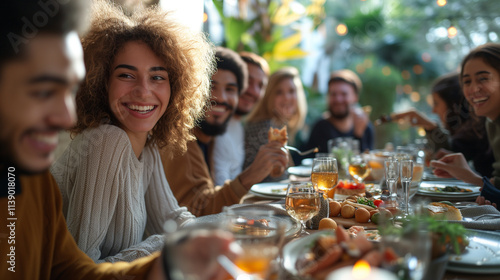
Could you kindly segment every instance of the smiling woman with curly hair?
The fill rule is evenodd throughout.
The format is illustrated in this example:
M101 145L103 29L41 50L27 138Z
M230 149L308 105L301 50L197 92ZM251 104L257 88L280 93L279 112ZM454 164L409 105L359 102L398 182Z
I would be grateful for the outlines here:
M168 146L169 150L186 151L186 141L194 139L190 132L203 112L209 96L210 79L214 68L214 50L203 35L173 22L167 13L156 7L137 11L129 18L118 8L105 1L94 1L93 18L89 32L82 40L87 75L76 96L78 122L72 133L76 136L51 170L62 192L64 202L63 207L69 229L81 249L97 262L108 261L132 260L160 249L162 245L162 226L166 220L173 220L180 225L194 217L185 208L179 206L168 185L160 158L158 147Z
M91 29L82 40L83 47L85 51L85 64L87 68L87 76L76 97L77 105L78 121L73 133L79 133L88 128L98 127L105 120L109 120L110 124L118 125L118 121L112 113L108 98L108 89L112 64L115 56L127 42L138 41L145 43L164 63L167 69L171 89L170 104L151 132L149 140L157 143L160 148L169 143L169 151L174 147L185 150L187 141L194 139L190 132L195 120L204 115L202 111L209 95L210 79L213 68L214 51L210 48L202 34L196 34L184 27L169 19L165 12L158 9L149 9L145 11L136 13L131 18L127 18L121 11L106 3L101 3L94 6L94 18Z

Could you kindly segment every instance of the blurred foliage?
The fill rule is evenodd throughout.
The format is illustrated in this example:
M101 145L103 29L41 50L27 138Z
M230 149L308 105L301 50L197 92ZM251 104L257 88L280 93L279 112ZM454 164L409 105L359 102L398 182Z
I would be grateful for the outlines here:
M302 40L302 33L300 29L300 22L306 18L312 18L314 23L313 30L321 23L324 16L323 4L326 0L310 0L307 7L302 6L298 1L288 0L240 1L240 16L226 16L224 12L224 0L212 0L215 6L222 19L224 27L225 41L224 45L229 48L238 51L250 51L258 54L264 57L268 62L272 71L288 65L294 65L293 60L302 59L309 54L299 47ZM249 20L246 16L249 8L256 15Z
M363 82L363 90L360 97L360 104L372 106L371 120L375 119L383 114L414 107L437 120L431 112L431 107L427 100L432 82L439 76L458 69L461 58L477 45L492 41L498 41L500 32L500 1L478 0L459 0L449 1L441 8L436 1L422 0L373 0L351 1L325 0L239 0L240 11L251 10L256 16L251 19L243 17L225 17L222 9L218 9L225 26L225 45L233 49L251 51L268 58L272 71L287 64L301 68L308 55L300 46L306 36L305 31L320 34L324 39L321 47L322 61L329 61L328 72L346 67L359 74ZM399 124L388 124L376 128L376 148L382 148L386 142L393 142L397 145L409 143L420 137L414 128L404 130ZM308 97L309 111L304 135L326 108L324 92L318 92L317 76L321 73L314 73L314 84L305 86ZM449 38L447 30L451 25L459 31L456 36ZM347 27L347 33L340 35L335 30L340 23ZM212 0L221 7L223 0Z

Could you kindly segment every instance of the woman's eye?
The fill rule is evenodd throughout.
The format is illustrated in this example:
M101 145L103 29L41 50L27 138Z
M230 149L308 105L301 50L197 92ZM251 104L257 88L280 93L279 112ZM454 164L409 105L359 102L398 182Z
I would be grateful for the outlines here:
M32 94L35 98L42 99L46 99L51 97L51 96L56 92L52 90L39 90L41 91L36 91Z
M132 76L128 74L124 73L120 74L119 73L118 77L125 78L131 78Z
M153 76L152 79L155 80L164 80L166 79L161 76Z

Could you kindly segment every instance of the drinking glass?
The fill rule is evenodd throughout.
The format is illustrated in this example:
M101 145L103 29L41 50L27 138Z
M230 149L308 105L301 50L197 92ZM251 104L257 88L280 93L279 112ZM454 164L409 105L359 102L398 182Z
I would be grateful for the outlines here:
M362 183L366 177L370 174L371 170L371 169L368 163L363 156L359 155L353 155L350 159L349 166L348 170L350 175L351 175L356 183Z
M399 177L399 161L393 157L389 158L384 161L386 182L388 187L390 200L394 203L397 201L397 185Z
M382 265L383 267L396 273L399 279L404 279L421 280L424 276L430 261L432 243L430 234L427 223L413 219L410 223L406 223L399 231L390 231L390 233L382 234L382 250L386 251L388 250L392 251L395 258L390 261L384 260Z
M168 220L165 224L165 246L163 250L163 257L165 262L169 264L170 270L170 275L176 275L175 279L181 279L202 280L213 279L214 276L224 273L217 263L218 258L227 255L226 259L231 263L234 256L239 254L240 248L236 245L231 245L232 236L223 230L218 223L198 223L194 222L180 228L174 220Z
M405 215L409 215L409 211L410 189L411 183L412 181L414 164L413 160L408 160L404 159L406 160L401 160L400 165L400 171L401 183L403 188L404 200L404 211Z
M417 146L396 146L396 153L395 157L401 160L404 159L409 159L413 160L413 172L412 181L410 185L410 191L409 198L411 199L417 192L423 175L424 169L424 157L425 155L423 151L419 150Z
M246 273L254 279L268 279L272 268L272 263L278 256L284 236L285 228L285 223L274 211L266 209L246 208L224 208L225 220L223 227L233 233L235 242L242 250L233 263L241 270Z
M313 160L312 171L311 176L311 180L313 184L317 189L325 194L331 189L335 187L338 181L338 167L336 158L330 157L318 157Z
M293 182L288 184L285 206L287 212L290 216L302 224L302 234L309 234L305 231L306 225L304 224L318 214L321 206L320 194L314 185L310 182Z

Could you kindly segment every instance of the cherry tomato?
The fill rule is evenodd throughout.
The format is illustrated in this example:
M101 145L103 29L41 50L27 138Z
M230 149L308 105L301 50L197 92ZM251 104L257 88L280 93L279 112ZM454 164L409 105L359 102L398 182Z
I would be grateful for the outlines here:
M392 248L386 248L384 252L383 253L384 259L389 263L391 263L397 261L398 257L398 256Z
M374 199L374 205L377 207L381 207L379 206L385 203L380 199L376 199L375 201Z
M340 181L337 185L338 188L345 188L344 183L343 181Z

